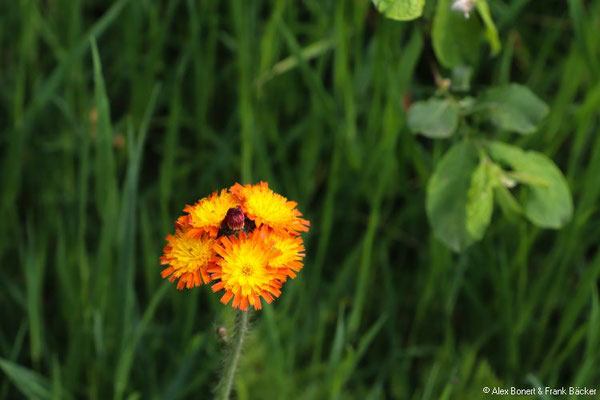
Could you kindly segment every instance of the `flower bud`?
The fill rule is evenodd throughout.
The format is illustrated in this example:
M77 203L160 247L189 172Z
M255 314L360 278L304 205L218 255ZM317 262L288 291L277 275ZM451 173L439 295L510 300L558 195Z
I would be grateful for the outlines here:
M235 208L231 208L228 210L224 221L228 229L235 232L240 231L244 228L244 224L245 218L244 214L240 206L236 206Z

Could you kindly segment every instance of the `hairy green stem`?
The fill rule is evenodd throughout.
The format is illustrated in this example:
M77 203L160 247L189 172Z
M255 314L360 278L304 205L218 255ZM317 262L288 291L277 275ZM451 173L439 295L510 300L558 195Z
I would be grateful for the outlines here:
M237 315L232 340L231 338L230 347L225 356L225 360L220 382L218 388L217 399L222 400L229 400L232 391L235 375L241 352L248 329L249 311L239 311Z

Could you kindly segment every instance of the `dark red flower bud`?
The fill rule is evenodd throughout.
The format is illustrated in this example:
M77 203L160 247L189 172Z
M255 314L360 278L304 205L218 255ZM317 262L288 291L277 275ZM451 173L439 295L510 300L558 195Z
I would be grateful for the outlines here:
M241 231L244 227L245 216L240 206L234 208L230 208L227 212L225 219L225 224L229 230L234 231Z

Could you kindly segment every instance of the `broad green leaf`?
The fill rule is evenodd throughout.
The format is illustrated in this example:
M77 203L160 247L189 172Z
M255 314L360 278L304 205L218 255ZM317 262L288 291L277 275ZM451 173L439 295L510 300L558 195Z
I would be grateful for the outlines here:
M413 133L421 134L430 138L446 138L451 136L455 131L458 124L458 113L457 106L452 103L448 100L436 99L429 99L429 100L417 102L412 105L408 111L407 120L409 127Z
M474 237L467 231L467 194L471 185L471 177L478 164L478 156L473 144L465 140L452 146L448 152L442 157L429 181L427 189L426 208L428 218L436 236L445 244L454 251L461 251L474 242Z
M462 14L451 9L452 0L439 0L434 18L432 32L432 41L434 50L437 57L441 64L448 68L452 68L461 65L471 65L476 63L479 55L479 48L482 30L481 25L478 19L473 17L467 18Z
M482 158L479 164L473 173L470 186L467 197L466 213L467 217L466 223L468 233L476 240L480 240L483 236L491 220L493 209L493 190L499 180L494 174L497 169L496 165L492 164L489 160Z
M502 86L490 88L483 93L479 100L479 107L498 128L525 134L530 134L536 131L538 125L543 118L545 118L549 111L549 107L526 87L516 84L511 84Z
M498 142L489 142L488 147L490 156L495 160L512 168L515 172L510 176L526 186L526 196L524 204L524 212L529 220L540 227L551 228L559 228L569 221L572 215L573 209L572 197L566 181L562 173L552 161L543 154L531 151L526 152L514 146Z
M425 6L425 0L372 0L373 3L378 10L381 13L388 18L402 21L416 19L422 15L424 4Z

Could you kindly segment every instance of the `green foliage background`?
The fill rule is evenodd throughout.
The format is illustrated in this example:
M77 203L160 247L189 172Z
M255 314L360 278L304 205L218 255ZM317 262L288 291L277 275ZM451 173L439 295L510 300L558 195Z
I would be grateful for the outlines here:
M160 278L158 260L165 239L184 205L232 183L266 180L275 190L297 201L313 225L307 239L307 263L299 278L287 283L282 298L255 316L236 385L238 399L482 399L482 386L600 386L600 309L598 301L600 218L600 120L600 1L489 1L504 46L494 59L482 39L473 81L475 90L515 81L525 85L550 105L550 114L532 136L499 133L493 137L549 156L565 174L574 197L573 219L560 231L538 229L521 218L511 219L496 210L485 238L457 256L434 238L425 213L426 184L440 158L453 141L431 141L409 133L403 108L409 98L426 99L436 88L429 68L433 55L429 36L435 1L427 2L424 19L402 23L381 17L369 1L141 1L24 0L0 3L0 143L1 149L0 248L0 399L160 399L209 398L217 379L223 345L214 332L219 325L230 326L234 310L222 306L207 287L181 293Z

